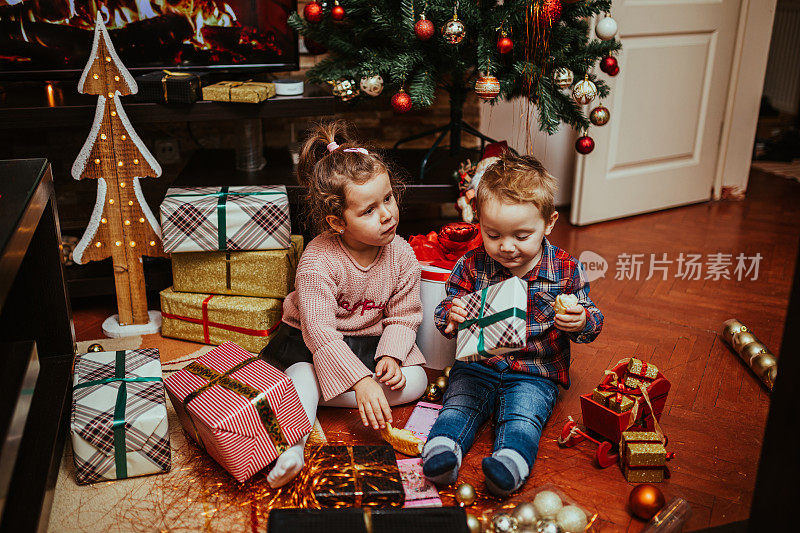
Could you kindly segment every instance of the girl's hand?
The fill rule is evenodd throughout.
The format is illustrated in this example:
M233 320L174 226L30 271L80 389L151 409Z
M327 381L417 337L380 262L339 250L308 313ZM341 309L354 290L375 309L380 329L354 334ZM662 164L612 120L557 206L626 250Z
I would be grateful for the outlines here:
M379 382L389 387L393 390L398 390L403 389L406 383L406 379L402 372L398 360L388 355L380 358L376 366L376 376L379 377Z
M566 309L566 313L555 315L555 324L558 329L568 332L576 332L581 331L585 328L586 322L586 310L579 304L578 304Z
M448 323L445 329L445 333L449 333L455 330L459 324L464 322L467 317L467 313L465 304L460 298L454 298L452 301L452 305L447 318Z
M376 382L372 377L366 376L360 380L353 386L360 415L365 426L371 425L376 431L380 428L384 428L387 422L391 424L392 420L391 410L386 399L381 385Z

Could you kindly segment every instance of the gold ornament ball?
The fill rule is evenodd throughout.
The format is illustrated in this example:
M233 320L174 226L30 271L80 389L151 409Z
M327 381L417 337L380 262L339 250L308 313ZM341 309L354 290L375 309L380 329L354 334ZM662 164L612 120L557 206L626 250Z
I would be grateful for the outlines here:
M361 78L360 83L360 89L366 94L373 97L380 95L384 87L384 81L380 75L374 75L372 76L366 76Z
M723 330L722 334L723 338L727 343L732 344L733 340L733 336L741 331L747 331L747 327L736 319L730 319L723 322Z
M748 344L754 342L760 342L754 334L749 331L743 330L733 336L733 340L732 344L735 351L740 353L743 347Z
M572 84L574 80L574 76L573 72L569 69L565 67L560 67L554 71L553 78L556 85L559 89L565 89L569 88Z
M471 533L481 533L481 524L479 520L475 516L471 514L466 514L466 521L468 529Z
M777 368L777 361L773 355L769 353L763 353L758 355L751 361L750 365L752 369L759 378L763 380L764 378L769 376L769 372L772 367Z
M739 353L743 360L751 366L754 358L763 353L767 353L768 351L764 345L759 342L751 342L742 347Z
M477 497L475 489L471 484L467 483L461 483L457 486L455 498L459 505L463 507L472 505L475 501Z
M491 523L491 531L494 533L513 533L517 531L518 524L517 519L505 513L501 513L493 516Z
M629 496L629 502L630 508L634 515L644 520L650 520L665 504L665 497L659 488L654 485L645 483L636 486L632 490Z
M98 343L93 343L95 344L91 344L88 348L88 352L103 352L104 350L103 346L102 345Z
M608 109L604 106L600 105L592 110L589 117L592 124L596 126L602 126L608 123L610 119L610 113Z
M434 381L433 383L429 383L426 389L425 394L425 398L430 401L438 401L441 397L443 392Z
M585 105L593 101L597 94L597 89L595 84L587 78L575 84L572 90L572 95L575 101L581 105Z
M482 100L492 100L500 93L500 87L499 80L494 76L489 75L485 76L480 76L475 83L475 92Z
M348 101L358 96L360 92L356 84L353 80L343 79L334 83L333 88L333 95L340 98L344 102Z
M528 502L524 502L517 505L511 515L517 520L518 527L523 530L527 529L531 529L535 527L538 520L536 510L532 503Z
M443 369L444 376L446 376L449 380L451 369L453 368L450 366L448 366Z
M457 44L461 42L466 35L466 29L463 23L454 15L452 19L445 23L441 30L446 42L450 44Z
M434 382L437 386L442 392L446 391L448 384L448 378L445 376L440 376L436 378Z

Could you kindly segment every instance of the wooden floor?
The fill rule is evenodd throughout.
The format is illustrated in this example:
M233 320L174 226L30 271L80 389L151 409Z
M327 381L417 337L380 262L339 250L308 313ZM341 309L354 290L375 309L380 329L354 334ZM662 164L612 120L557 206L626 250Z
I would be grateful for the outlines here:
M545 431L530 481L509 501L523 501L540 486L552 483L577 502L598 514L601 531L639 531L644 523L630 515L625 504L631 487L616 467L600 470L593 463L593 450L588 442L567 450L555 442L568 415L580 420L579 395L589 392L601 378L604 370L623 357L636 356L657 365L672 383L662 422L675 458L671 462L672 478L659 485L668 499L679 496L689 501L694 509L685 531L741 520L748 516L770 396L719 337L722 321L734 317L747 324L766 345L777 353L784 326L786 309L800 232L800 184L792 180L754 172L744 202L711 202L579 228L570 226L564 212L550 240L576 256L587 249L604 257L610 266L605 277L592 283L591 296L605 315L604 332L590 345L573 345L570 390L563 391ZM719 253L746 256L762 255L757 279L737 280L731 266L731 279L684 280L677 276L677 259L681 253L706 255ZM471 512L499 507L502 503L485 496L479 459L491 453L491 428L485 428L465 460L460 479L475 483L482 497ZM114 299L75 302L75 325L79 340L99 338L101 321L113 311ZM329 409L320 412L320 420L330 436L347 433L363 443L378 442L374 433L361 427L353 411ZM621 254L644 254L640 279L615 279ZM650 253L671 260L666 281L659 273L647 281ZM394 418L403 425L411 407L395 408ZM451 491L444 490L444 504L452 504Z

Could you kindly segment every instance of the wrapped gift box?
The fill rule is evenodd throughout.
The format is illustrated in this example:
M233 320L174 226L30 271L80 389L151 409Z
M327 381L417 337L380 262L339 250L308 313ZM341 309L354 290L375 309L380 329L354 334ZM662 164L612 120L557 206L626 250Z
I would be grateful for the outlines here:
M287 249L238 252L188 252L171 254L173 279L173 290L180 292L189 292L276 298L285 298L294 288L294 280L297 266L303 247L303 237L298 235L291 235L291 246Z
M138 76L136 80L139 90L134 97L135 100L144 102L190 104L195 102L201 98L201 87L208 82L208 75L203 73L174 71L162 70L164 71L152 72Z
M656 366L648 363L636 358L631 358L628 362L626 370L626 374L623 382L627 387L634 388L638 388L640 384L648 386L657 378L659 370Z
M271 97L275 96L275 84L267 82L256 82L225 81L203 87L202 94L204 100L227 102L254 103L259 103Z
M427 367L435 369L442 369L454 363L456 350L456 340L447 338L441 334L434 322L434 313L436 308L445 297L445 284L452 270L421 264L422 270L421 274L420 295L423 311L423 319L417 331L416 343L425 357Z
M285 185L269 186L238 186L169 188L160 208L163 246L165 252L230 251L285 249L290 247L290 227L289 206Z
M620 445L620 456L624 474L628 482L636 483L651 482L662 482L665 476L666 460L666 450L662 440L656 432L634 431L627 431L622 433Z
M631 410L636 400L626 395L612 391L606 391L598 389L594 389L592 393L592 399L596 402L607 407L617 413L621 413Z
M183 293L175 291L170 287L160 292L162 319L162 336L175 338L216 345L232 340L250 352L258 353L271 339L281 323L282 311L282 301L277 299L236 296L224 296L194 293Z
M238 481L243 482L272 462L284 451L310 432L312 427L290 378L280 371L231 342L227 342L205 354L165 380L167 391L181 423L186 432Z
M314 483L314 494L321 507L346 507L378 506L383 507L402 506L404 502L404 491L393 449L388 446L322 446L313 455L308 468L320 473Z
M112 352L96 352L79 355L75 360L71 420L71 437L78 484L83 484L164 472L170 470L171 458L167 416L159 353L155 348Z
M528 296L526 282L516 276L502 282L462 297L466 307L468 319L459 324L456 351L456 359L466 361L478 360L496 355L518 350L524 347L526 342L526 319Z

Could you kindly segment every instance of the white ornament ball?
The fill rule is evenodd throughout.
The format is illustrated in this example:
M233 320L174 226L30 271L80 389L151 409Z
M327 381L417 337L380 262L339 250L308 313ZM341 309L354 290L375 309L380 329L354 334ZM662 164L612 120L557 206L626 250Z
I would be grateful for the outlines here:
M599 21L596 26L595 31L598 38L605 41L613 39L617 33L618 29L618 26L615 20L609 16L606 16Z
M557 514L556 517L557 524L566 532L571 533L582 533L588 524L588 521L586 516L582 509L573 505L568 505L560 509Z
M597 89L595 84L591 80L585 79L573 85L572 94L573 98L578 104L585 105L591 102L597 95Z
M382 91L384 87L384 81L380 75L374 75L372 76L366 76L361 78L360 83L360 87L363 92L368 95L374 97L378 96Z
M554 518L563 505L559 496L555 493L551 491L542 491L536 495L533 501L533 505L539 518Z

